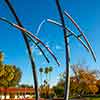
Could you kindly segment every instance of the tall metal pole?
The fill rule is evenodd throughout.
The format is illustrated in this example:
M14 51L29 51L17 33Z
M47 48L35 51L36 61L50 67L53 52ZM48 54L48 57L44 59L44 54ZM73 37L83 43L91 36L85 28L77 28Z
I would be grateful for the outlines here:
M64 19L62 11L60 5L59 0L56 0L56 3L57 7L60 17L63 28L64 36L65 47L66 59L66 76L65 85L64 96L64 100L68 100L69 94L69 90L70 78L69 73L70 61L69 52L69 48L68 37L67 39L68 32L66 30Z
M36 69L35 63L32 55L31 49L29 44L28 39L24 33L22 31L22 35L24 39L28 52L30 61L32 66L32 70L34 79L35 90L36 96L36 100L39 100L38 87L38 82L37 78ZM10 2L9 1L11 0L5 0L5 1L10 9L17 22L19 26L23 27L23 26L20 21L17 15L16 14L16 13Z

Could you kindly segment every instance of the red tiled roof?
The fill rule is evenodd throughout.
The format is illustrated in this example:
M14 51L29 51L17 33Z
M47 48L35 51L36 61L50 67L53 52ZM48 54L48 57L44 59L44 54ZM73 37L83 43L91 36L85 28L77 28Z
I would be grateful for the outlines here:
M28 92L29 93L34 93L35 92L34 88L0 88L0 92L9 92L18 93L19 92L24 93Z

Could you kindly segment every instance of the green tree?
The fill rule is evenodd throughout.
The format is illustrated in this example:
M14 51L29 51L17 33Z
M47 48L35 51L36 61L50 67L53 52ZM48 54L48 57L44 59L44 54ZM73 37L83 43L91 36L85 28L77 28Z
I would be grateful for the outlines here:
M53 67L49 66L51 67L45 67L44 70L41 66L39 70L39 71L41 75L41 81L42 79L42 75L43 71L46 76L46 79L44 80L44 84L41 84L40 88L41 90L40 95L46 97L44 98L48 98L50 94L49 95L50 88L50 84L49 83L52 70L53 72ZM49 74L49 78L48 76Z
M97 77L96 78L96 73L95 72L97 71L91 71L84 68L78 65L73 65L73 67L72 68L75 74L74 79L73 77L73 82L74 84L77 83L78 85L79 86L75 85L74 85L73 86L71 81L70 89L74 88L75 90L76 88L75 92L77 92L73 94L84 95L86 95L90 93L94 94L98 92L99 89L98 88L96 85ZM78 86L77 87L77 88L74 87Z
M65 73L60 73L59 76L59 80L56 86L53 87L53 89L55 93L56 96L59 97L64 97L64 91L65 79Z
M44 80L44 83L46 87L46 98L50 97L48 95L48 90L49 92L48 88L49 84L48 83L48 77L49 71L49 67L46 67L44 72L46 75L46 80Z
M71 77L70 80L70 96L74 96L78 94L77 91L78 85L79 85L76 79L76 77Z
M9 65L5 64L6 65L1 65L0 68L0 87L7 87L5 88L10 87L16 87L18 84L21 78L21 73L20 69L13 65Z
M44 72L46 75L46 81L48 81L48 79L49 67L46 67Z
M3 63L4 55L0 50L0 64L2 64Z
M51 65L49 68L49 80L51 80L51 74L53 70L53 67Z
M21 84L17 86L20 88L33 88L33 86L31 85L25 84Z
M5 89L9 87L16 87L18 85L21 78L21 74L22 74L20 69L15 66L16 65L3 64L4 57L2 52L0 52L0 87L4 87ZM6 100L6 93L4 93L5 97Z
M64 97L64 87L62 87L58 85L56 86L54 86L53 89L55 93L56 96L59 97Z

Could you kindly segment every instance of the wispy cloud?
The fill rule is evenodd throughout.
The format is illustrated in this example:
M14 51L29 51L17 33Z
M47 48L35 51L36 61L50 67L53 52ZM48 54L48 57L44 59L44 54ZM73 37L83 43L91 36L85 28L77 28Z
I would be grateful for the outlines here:
M57 45L55 47L56 50L61 50L63 48L61 46Z
M42 56L42 54L39 50L38 55L41 56Z
M45 43L47 47L50 47L50 42L47 42Z
M39 25L36 32L36 35L38 35L42 27L42 25L47 21L43 20Z

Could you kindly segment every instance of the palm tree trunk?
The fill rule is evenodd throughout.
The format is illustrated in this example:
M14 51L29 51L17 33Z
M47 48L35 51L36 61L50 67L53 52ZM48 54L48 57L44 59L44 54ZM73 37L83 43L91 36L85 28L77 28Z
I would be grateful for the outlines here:
M42 85L42 72L40 78L41 76L41 87Z
M56 0L56 2L57 8L61 19L62 27L63 25L64 39L65 44L66 58L66 76L65 85L64 96L64 100L68 100L69 92L69 85L70 81L69 72L69 64L70 60L69 55L69 45L68 47L69 44L68 43L67 32L66 32L64 19L61 8L59 2L59 0Z
M46 80L48 84L48 72L46 75Z
M36 94L36 100L38 100L39 99L38 94L38 83L37 79L36 68L34 60L32 56L31 49L27 38L25 34L22 32L23 37L28 51L30 61L32 66L32 70L34 79L35 90ZM5 1L10 9L16 20L19 26L23 27L17 15L16 14L15 10L14 9L10 3L9 0L5 0Z

